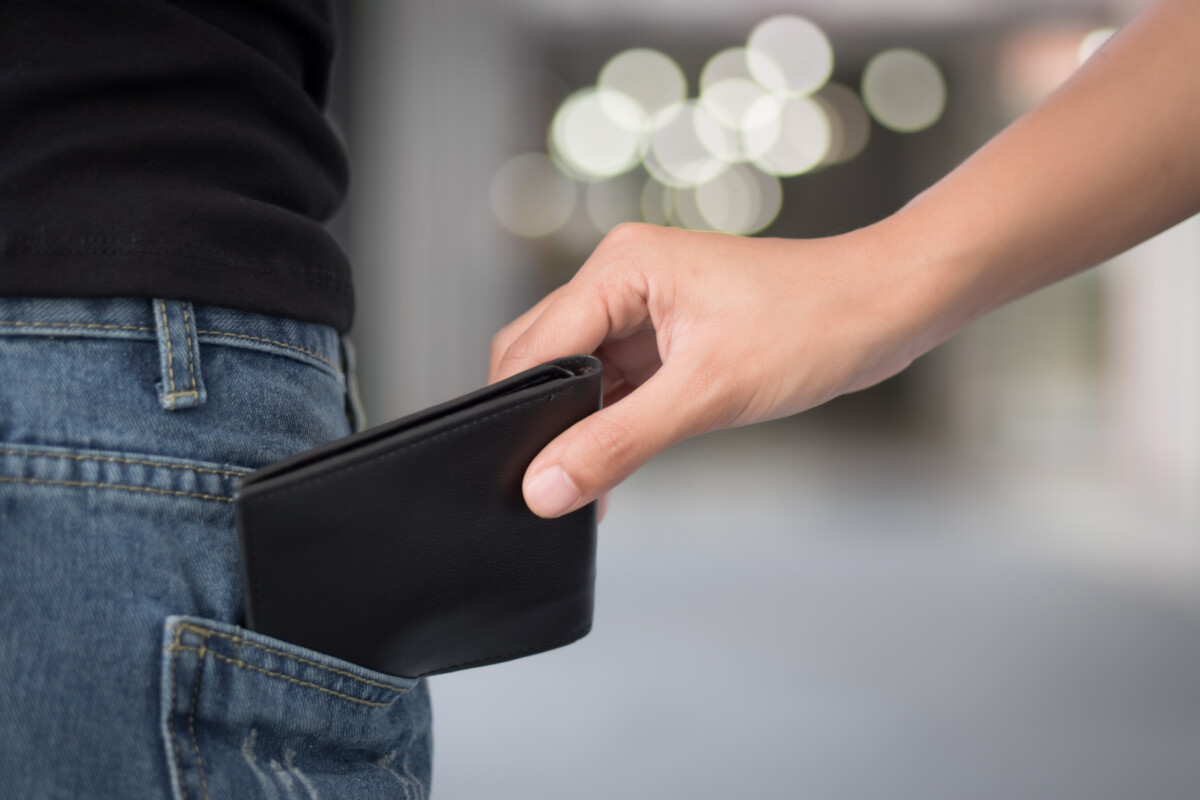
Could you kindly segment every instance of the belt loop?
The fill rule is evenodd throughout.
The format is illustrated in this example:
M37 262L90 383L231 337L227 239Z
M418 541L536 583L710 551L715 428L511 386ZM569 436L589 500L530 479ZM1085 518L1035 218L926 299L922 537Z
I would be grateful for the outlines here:
M160 379L157 385L159 403L165 409L171 411L196 407L206 402L206 393L200 366L198 338L196 332L194 308L190 302L159 299L155 298L152 302L160 360Z
M348 334L340 334L339 338L342 366L346 384L346 413L349 420L352 432L364 431L367 425L358 385L357 375L356 352L353 343Z

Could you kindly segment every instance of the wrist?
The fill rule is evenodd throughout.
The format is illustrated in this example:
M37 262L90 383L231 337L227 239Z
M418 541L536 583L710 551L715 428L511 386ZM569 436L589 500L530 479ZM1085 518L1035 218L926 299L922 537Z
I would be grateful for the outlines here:
M878 268L880 281L891 295L890 313L898 332L911 343L910 357L914 359L950 338L969 323L993 309L980 279L986 272L977 237L955 235L954 229L930 217L919 196L896 213L860 231L870 242L869 249Z

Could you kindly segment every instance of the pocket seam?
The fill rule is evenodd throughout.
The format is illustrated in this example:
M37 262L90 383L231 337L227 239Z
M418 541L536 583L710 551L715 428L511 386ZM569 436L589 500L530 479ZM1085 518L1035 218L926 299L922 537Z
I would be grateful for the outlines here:
M201 676L203 672L205 658L207 654L205 648L201 647L198 654L198 662L195 670L189 712L189 734L195 755L197 768L204 800L210 800L203 761L195 731L195 714Z
M173 660L177 659L177 653L182 651L193 652L200 656L210 655L217 659L235 666L316 690L353 702L373 707L389 706L393 701L380 702L357 697L282 673L273 671L218 652L206 646L208 639L215 637L230 641L235 648L250 647L286 660L301 664L400 696L409 693L412 687L398 687L377 681L309 659L251 641L239 636L210 628L191 622L180 622L175 625L173 639L167 649L173 653ZM182 636L185 631L200 637L202 641L198 647L182 644Z
M54 458L78 461L94 461L99 462L129 464L159 468L186 470L198 473L204 473L222 475L232 477L244 477L252 471L248 468L240 470L229 470L195 466L143 459L137 459L109 456L90 455L70 453L60 453L19 448L0 447L0 455L19 455L43 458Z
M77 488L92 488L147 493L171 496L184 497L228 503L233 503L232 498L216 495L178 490L171 490L120 484L74 481L54 480L0 476L0 482L39 485L63 486Z
M197 330L198 335L238 338L271 344L303 353L323 363L340 375L342 371L338 366L319 354L299 346L276 340L252 335L232 332L209 330Z
M223 655L203 648L184 645L171 645L168 649L175 653L182 652L189 652L196 653L201 659L210 655L214 658L237 667L255 672L291 683L309 688L352 702L372 707L383 707L391 704L386 702L371 701L359 698L281 673L272 671L265 668L250 664L242 660ZM401 694L407 690L393 690Z
M177 778L177 784L183 798L187 799L187 793L183 783L183 777L182 758L173 720L177 697L178 655L178 651L172 653L171 666L171 689L170 706L166 711L165 720L174 759Z

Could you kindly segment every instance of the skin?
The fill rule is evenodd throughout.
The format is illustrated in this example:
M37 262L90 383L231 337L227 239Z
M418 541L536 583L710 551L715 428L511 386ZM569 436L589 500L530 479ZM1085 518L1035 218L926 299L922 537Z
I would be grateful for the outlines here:
M560 516L604 495L659 452L691 435L791 415L887 379L975 319L1002 305L1108 259L1200 211L1200 1L1162 0L1146 8L1043 103L1011 125L952 172L889 218L845 235L813 240L758 239L637 224L620 225L605 238L573 278L496 334L491 344L491 383L551 359L578 353L595 353L605 366L605 407L554 439L530 464L522 486L529 508L542 517Z

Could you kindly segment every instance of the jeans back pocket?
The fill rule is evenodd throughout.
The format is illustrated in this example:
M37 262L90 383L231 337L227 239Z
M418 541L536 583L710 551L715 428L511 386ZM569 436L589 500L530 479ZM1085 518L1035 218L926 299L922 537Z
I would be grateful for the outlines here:
M162 660L162 728L169 771L177 798L301 798L332 797L425 799L430 776L429 707L425 682L385 675L228 624L196 617L170 616L165 621Z

